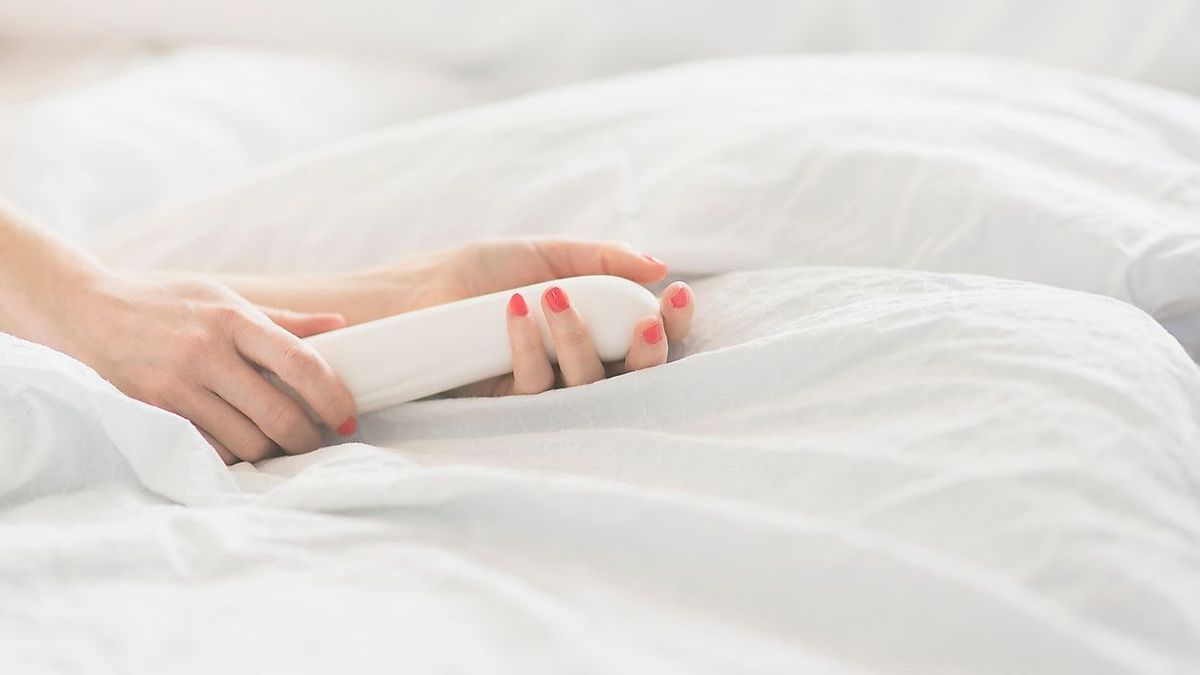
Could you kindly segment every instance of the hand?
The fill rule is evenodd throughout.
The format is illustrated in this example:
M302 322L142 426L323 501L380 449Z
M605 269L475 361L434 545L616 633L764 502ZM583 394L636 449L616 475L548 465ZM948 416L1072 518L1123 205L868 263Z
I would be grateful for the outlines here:
M561 385L568 387L588 384L610 376L663 364L668 356L668 342L681 340L689 330L694 307L690 289L680 281L667 287L660 298L660 314L640 319L631 336L631 346L623 362L607 364L601 363L585 326L572 306L566 292L558 286L551 286L540 297L541 310L549 328L558 360L558 373L547 358L538 324L530 315L526 299L519 293L512 294L507 309L507 325L514 368L511 374L469 385L453 393L466 396L500 396L514 394L537 394Z
M465 396L493 396L540 393L558 386L570 387L587 384L615 375L666 363L669 342L681 341L689 332L695 304L690 288L681 281L668 286L660 296L660 313L640 320L631 336L630 349L623 362L603 364L597 355L587 331L562 287L551 287L537 300L514 294L507 307L507 325L514 366L513 373L464 387L452 393ZM554 239L484 241L459 248L449 277L430 298L460 299L559 278L595 274L611 274L647 284L662 280L668 267L659 260L639 253L624 244ZM529 314L528 302L537 301L549 327L558 360L557 372L546 357L538 324Z
M668 266L621 243L557 239L510 239L477 242L449 250L421 254L383 268L338 275L292 276L225 276L220 279L256 303L308 312L334 312L345 317L350 325L481 295L565 277L599 274L620 276L645 285L663 280ZM540 335L533 335L532 320L519 312L520 303L534 302L533 298L516 300L509 306L508 329L514 357L514 374L465 387L453 393L476 396L542 392L558 383L569 386L593 382L605 376L658 365L666 360L669 342L681 341L688 333L694 309L694 296L686 284L678 281L667 288L660 299L660 314L643 318L631 339L631 348L623 363L601 366L585 330L564 292L560 301L566 308L556 312L546 299L537 299L546 311L560 364L561 376L557 376L540 354Z
M312 278L241 278L234 282L241 293L259 302L308 310L335 311L346 316L351 324L558 278L595 274L611 274L645 284L663 280L668 266L621 243L552 239L516 239L478 242L446 251L424 254L388 267L341 276ZM553 298L514 298L508 309L508 330L513 351L514 373L456 390L455 394L476 396L538 393L559 384L571 386L593 382L606 376L657 365L667 360L668 343L682 340L688 333L694 309L694 297L687 285L676 281L662 293L659 315L645 317L631 337L631 348L623 363L601 365L586 331L564 293ZM556 374L543 354L540 335L528 314L528 303L540 303L550 325L562 373Z
M341 327L346 322L337 314L306 314L256 307L223 285L196 281L165 281L104 274L93 284L78 289L62 302L66 311L43 341L87 363L126 394L191 420L226 462L255 461L281 453L304 453L319 447L322 438L317 427L300 405L270 384L258 368L270 370L302 396L321 421L347 435L353 433L356 422L353 398L329 366L298 337Z

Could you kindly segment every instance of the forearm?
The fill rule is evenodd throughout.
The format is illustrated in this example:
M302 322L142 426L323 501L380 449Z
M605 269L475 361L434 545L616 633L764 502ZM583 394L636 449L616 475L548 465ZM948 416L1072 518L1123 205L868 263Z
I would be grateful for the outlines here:
M66 297L102 273L100 264L78 248L19 213L4 201L0 199L0 330L22 338L47 344L51 344L55 318L64 315Z
M286 309L302 312L319 313L330 312L342 314L350 324L366 320L364 315L372 313L365 300L371 299L374 286L368 274L346 274L306 275L212 274L200 276L201 279L226 285L256 305Z
M447 296L445 275L455 268L450 259L454 251L445 251L424 254L381 268L342 273L281 275L167 272L155 274L164 278L184 278L223 284L256 305L310 313L340 313L350 325L443 303L456 298Z

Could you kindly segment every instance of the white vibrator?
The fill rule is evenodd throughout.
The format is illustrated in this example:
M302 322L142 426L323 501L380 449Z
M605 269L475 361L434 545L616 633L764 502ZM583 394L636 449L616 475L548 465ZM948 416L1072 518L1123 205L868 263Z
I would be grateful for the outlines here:
M582 276L531 285L385 318L313 336L305 340L332 366L352 393L360 414L424 397L513 371L506 322L507 303L514 292L523 294L530 309L530 317L538 321L549 358L555 360L554 348L541 310L541 294L554 284L562 288L587 328L602 361L622 360L630 347L636 322L659 312L659 302L647 289L629 280L612 276Z

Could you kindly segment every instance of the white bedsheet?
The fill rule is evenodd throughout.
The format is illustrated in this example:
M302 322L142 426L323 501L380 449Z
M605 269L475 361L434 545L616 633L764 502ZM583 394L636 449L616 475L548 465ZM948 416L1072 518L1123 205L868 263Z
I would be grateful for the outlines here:
M696 280L696 332L664 367L531 398L423 401L363 417L358 442L227 471L184 420L125 398L77 362L0 335L0 671L287 672L1088 673L1188 672L1200 664L1200 372L1176 339L1135 303L1169 320L1195 296L1174 288L1196 241L1196 148L1191 99L1029 68L932 59L899 62L873 79L859 60L778 60L714 64L570 90L411 124L279 167L255 180L100 233L92 242L108 258L139 266L342 268L418 248L495 234L550 231L628 237L675 261ZM839 91L845 96L816 113L794 102ZM951 139L984 160L944 163ZM795 115L816 126L812 137L789 135ZM1036 183L1019 180L1039 159L1047 168ZM1039 231L1064 247L1038 252ZM668 91L685 96L631 98L630 92ZM762 81L810 83L762 92ZM698 107L681 116L671 100Z

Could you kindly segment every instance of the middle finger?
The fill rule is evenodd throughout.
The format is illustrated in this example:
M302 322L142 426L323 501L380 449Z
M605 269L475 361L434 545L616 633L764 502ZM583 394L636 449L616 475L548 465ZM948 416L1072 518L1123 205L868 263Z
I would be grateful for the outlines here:
M559 286L552 286L542 294L542 308L554 345L564 385L569 387L595 382L604 378L604 368L596 351L586 327L571 305L567 294Z

